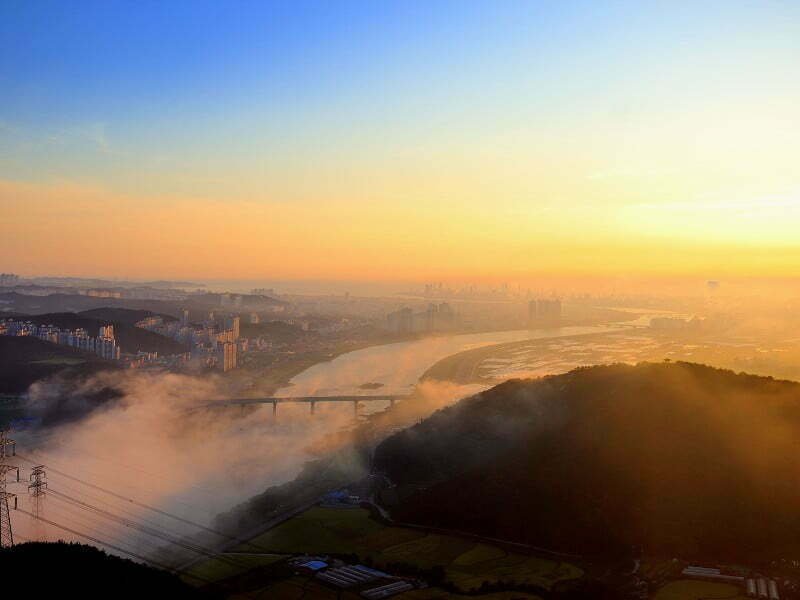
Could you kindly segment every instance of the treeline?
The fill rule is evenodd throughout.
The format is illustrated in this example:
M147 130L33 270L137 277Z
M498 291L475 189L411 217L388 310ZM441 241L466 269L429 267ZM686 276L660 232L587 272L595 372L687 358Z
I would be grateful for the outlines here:
M398 485L392 515L397 521L446 528L589 556L624 556L640 552L716 561L724 559L758 565L783 556L798 556L800 486L795 485L800 462L795 446L800 436L800 385L685 363L586 368L541 380L508 382L439 412L423 422L386 440L376 449L374 465Z
M2 566L4 595L19 594L34 598L57 597L105 600L109 598L139 600L143 598L198 599L212 599L218 596L203 592L187 584L173 574L126 559L108 554L92 546L74 543L57 542L53 543L26 543L0 549L0 562Z

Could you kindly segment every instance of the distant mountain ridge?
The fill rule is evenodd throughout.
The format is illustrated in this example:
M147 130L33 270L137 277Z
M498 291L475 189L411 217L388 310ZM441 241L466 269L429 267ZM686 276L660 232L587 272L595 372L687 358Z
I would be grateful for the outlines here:
M800 454L795 449L800 436L800 385L687 363L587 367L541 380L510 381L456 404L385 440L375 451L375 467L397 484L397 498L390 512L397 521L448 528L586 555L630 554L641 551L661 555L761 563L779 557L800 555Z

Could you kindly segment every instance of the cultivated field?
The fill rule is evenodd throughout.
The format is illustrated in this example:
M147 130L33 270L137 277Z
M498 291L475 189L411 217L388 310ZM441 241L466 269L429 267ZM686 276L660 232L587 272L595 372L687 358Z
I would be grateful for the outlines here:
M535 584L548 588L559 581L578 578L583 572L572 564L506 551L496 546L479 543L463 538L398 527L387 527L370 518L368 511L361 509L339 509L315 507L255 539L253 543L272 552L280 553L357 554L361 560L370 558L376 565L385 566L395 563L404 563L424 569L439 566L445 568L446 578L465 592L480 587L483 582L493 583L501 580Z
M683 579L670 582L659 589L655 595L653 600L714 600L718 599L733 600L746 600L747 596L740 588L734 585Z

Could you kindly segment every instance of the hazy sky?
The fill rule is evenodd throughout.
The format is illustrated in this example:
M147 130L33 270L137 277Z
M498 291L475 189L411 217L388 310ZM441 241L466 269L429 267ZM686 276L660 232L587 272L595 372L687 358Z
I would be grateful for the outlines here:
M139 277L332 278L526 277L541 273L798 274L800 250L800 3L759 1L585 2L299 2L103 1L57 2L4 0L0 10L0 270L31 274L109 275Z

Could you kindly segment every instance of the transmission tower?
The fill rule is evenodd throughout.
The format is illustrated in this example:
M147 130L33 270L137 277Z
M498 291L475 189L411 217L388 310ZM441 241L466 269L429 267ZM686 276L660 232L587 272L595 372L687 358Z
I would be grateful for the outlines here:
M16 495L6 491L6 473L16 471L16 481L19 482L19 468L14 466L3 464L6 457L15 455L16 449L14 440L9 439L7 429L0 431L0 548L5 547L9 547L13 545L13 536L11 524L9 505L9 499L14 499L14 509L17 509L17 499ZM11 453L6 449L11 448Z
M0 430L0 460L8 456L16 456L16 444L14 440L8 438L8 429ZM10 446L10 454L8 449Z
M47 484L47 477L44 465L35 465L29 477L28 490L33 502L32 511L35 518L35 530L37 541L46 541L45 532L40 518L43 516L44 498L46 494Z

